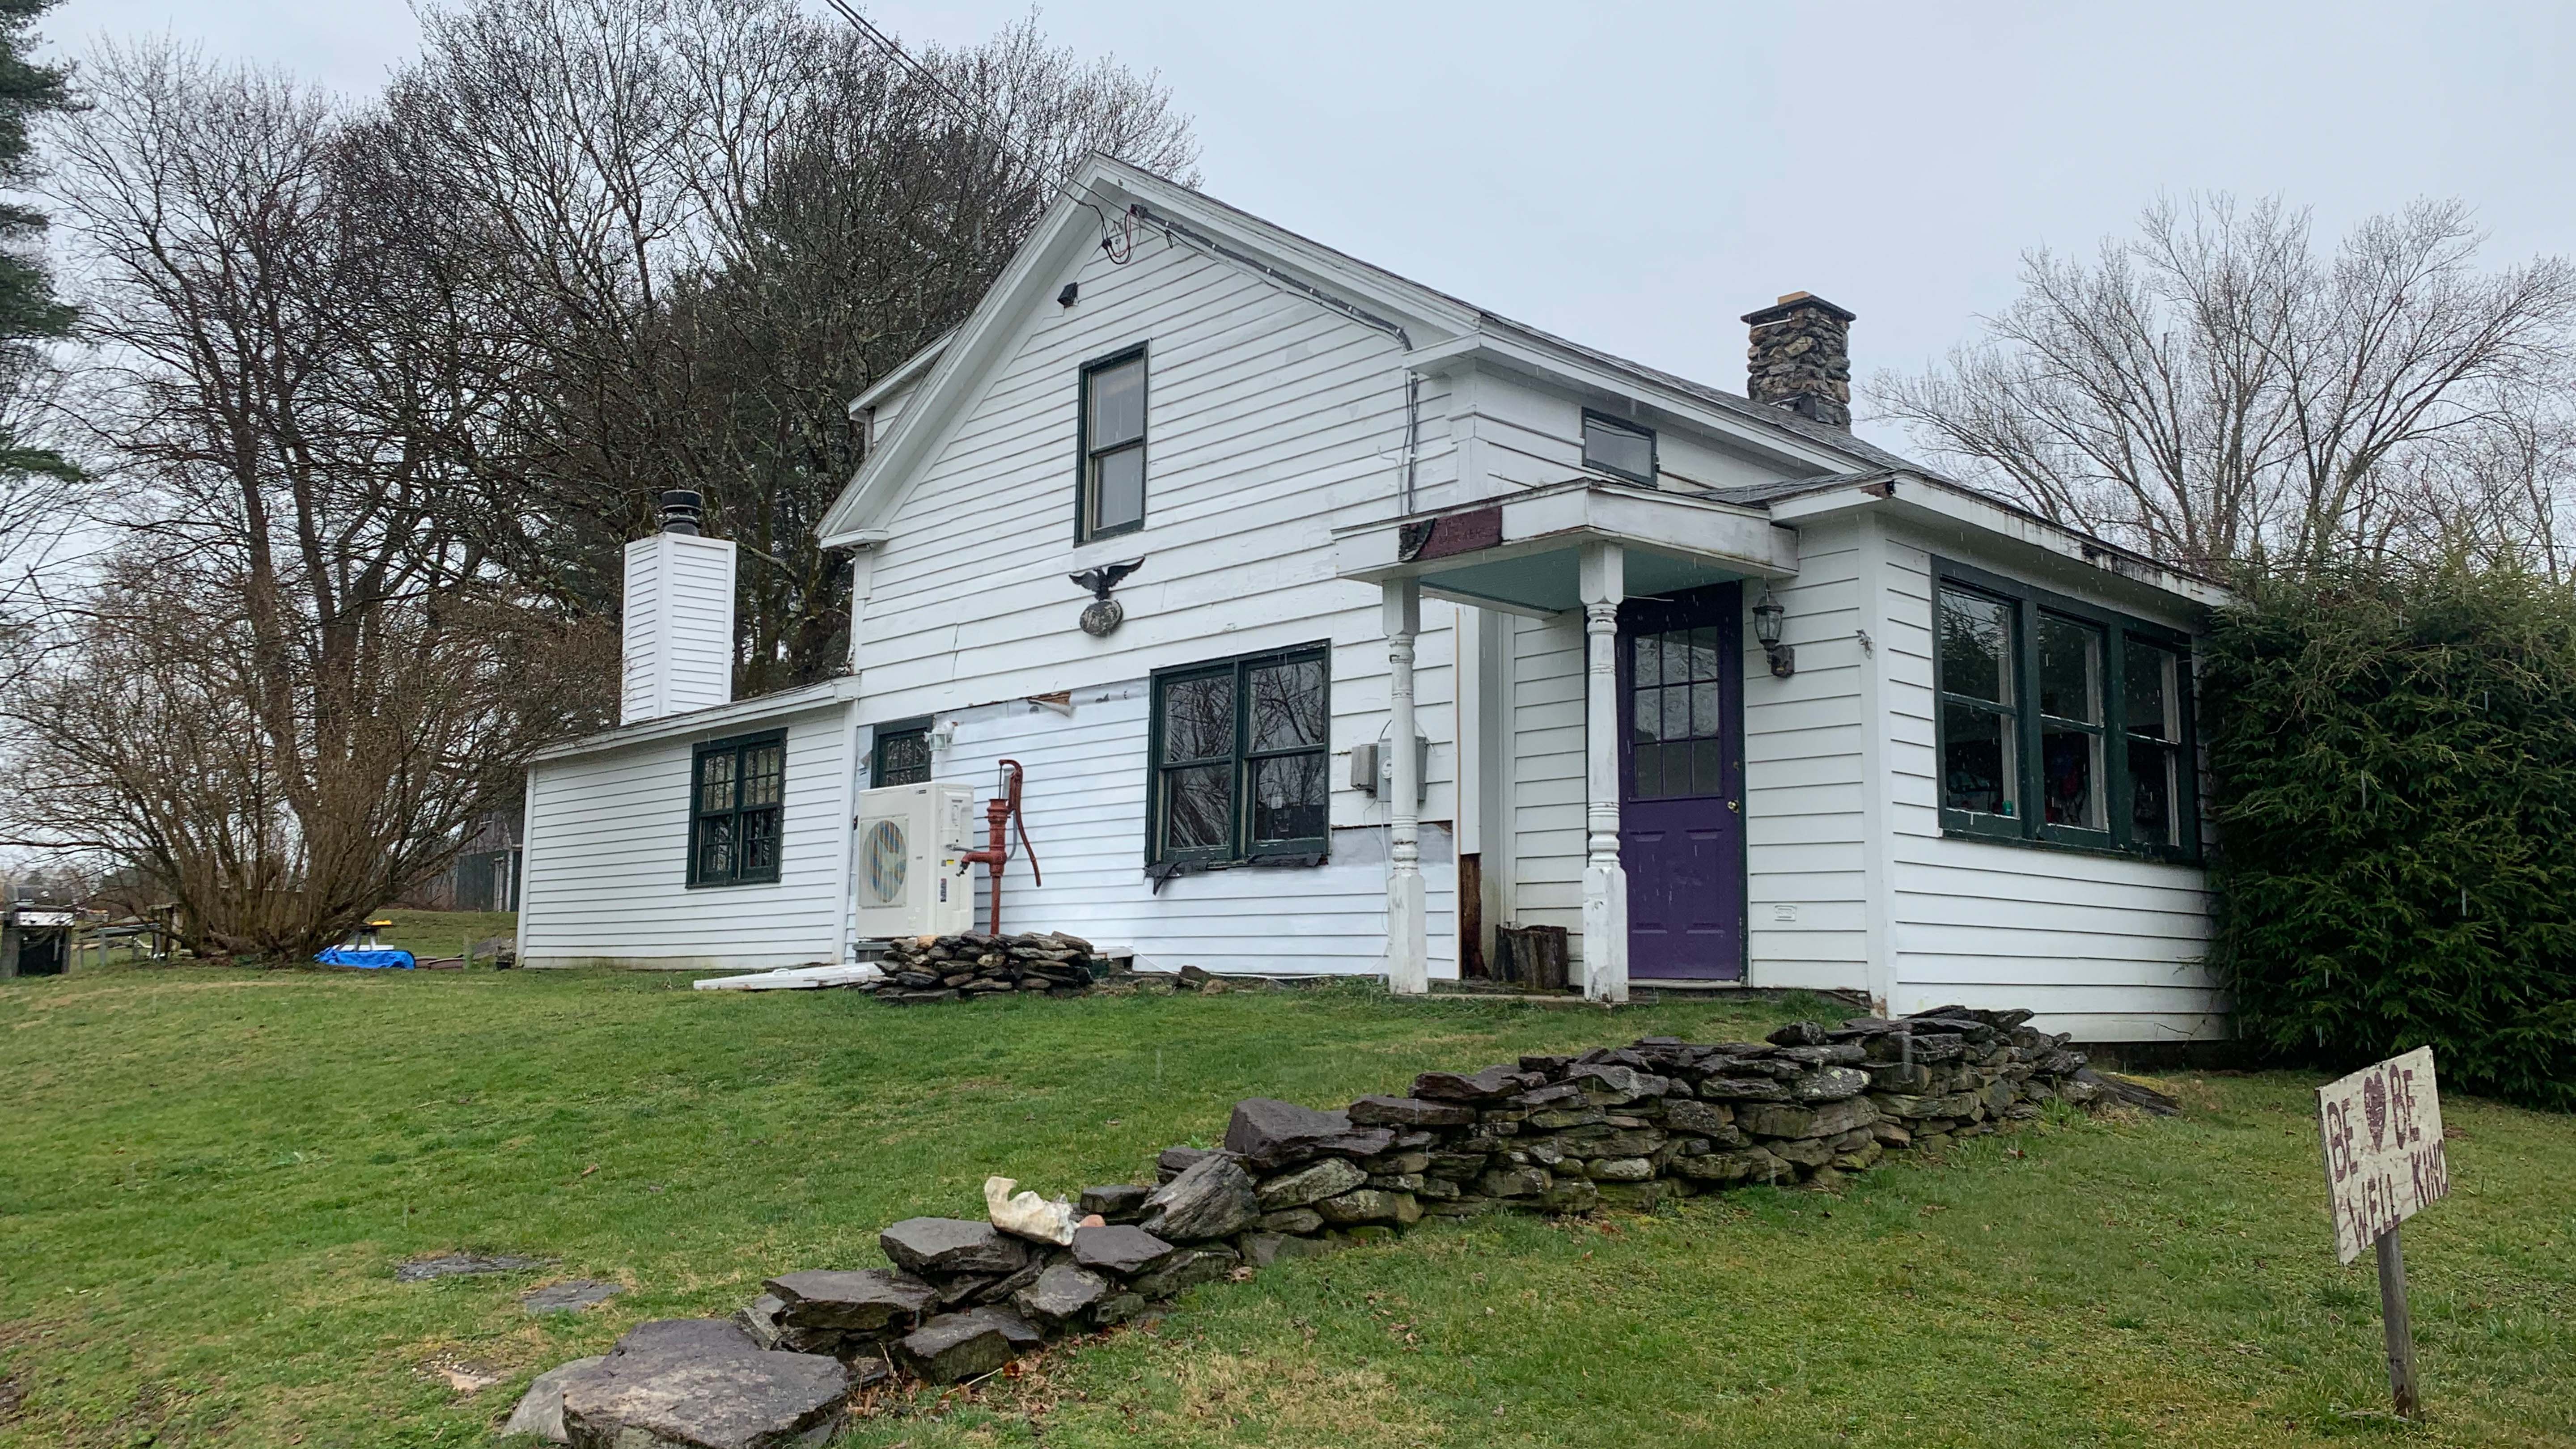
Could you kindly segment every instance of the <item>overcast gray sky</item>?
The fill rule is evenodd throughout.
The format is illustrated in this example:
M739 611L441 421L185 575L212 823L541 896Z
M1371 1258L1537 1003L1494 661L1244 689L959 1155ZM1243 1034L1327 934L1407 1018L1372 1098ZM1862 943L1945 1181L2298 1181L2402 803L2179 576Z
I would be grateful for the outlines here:
M2260 4L1646 4L1587 7L1512 3L1212 5L1203 0L1055 0L1039 18L1056 42L1159 73L1197 124L1209 192L1294 230L1526 322L1677 372L1741 389L1744 313L1786 290L1811 290L1854 310L1858 368L1918 369L2014 295L2019 253L2035 245L2088 250L2161 190L2223 188L2313 205L2323 231L2426 194L2466 198L2492 233L2491 262L2576 249L2576 7L2568 4ZM416 47L417 31L405 0L67 0L44 28L75 53L97 34L165 31L362 93ZM974 41L1027 12L1016 0L873 4L871 16L906 40Z

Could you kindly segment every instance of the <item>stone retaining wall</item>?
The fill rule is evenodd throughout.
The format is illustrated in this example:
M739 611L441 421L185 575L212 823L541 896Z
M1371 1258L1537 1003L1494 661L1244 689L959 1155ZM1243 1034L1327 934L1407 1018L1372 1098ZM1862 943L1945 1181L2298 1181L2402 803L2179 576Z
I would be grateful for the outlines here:
M923 1217L892 1224L879 1238L893 1268L794 1272L777 1277L734 1321L741 1352L843 1366L855 1385L906 1373L949 1384L992 1372L1054 1336L1113 1326L1190 1287L1354 1240L1391 1235L1422 1219L1515 1209L1557 1213L1650 1208L1667 1198L1749 1183L1830 1185L1896 1151L1932 1147L2037 1115L2050 1100L2081 1104L2137 1090L2096 1077L2066 1039L2027 1027L2030 1014L1950 1007L1902 1019L1790 1024L1759 1043L1694 1044L1659 1036L1575 1056L1528 1056L1470 1073L1424 1072L1405 1096L1369 1096L1330 1112L1265 1098L1237 1103L1220 1148L1165 1150L1154 1182L1086 1188L1068 1212L1008 1215L1021 1234L981 1221ZM620 1350L559 1386L572 1444L626 1445L614 1400L580 1375L631 1383L652 1377L633 1364L619 1378ZM635 1443L703 1444L769 1442L754 1438L664 1437Z

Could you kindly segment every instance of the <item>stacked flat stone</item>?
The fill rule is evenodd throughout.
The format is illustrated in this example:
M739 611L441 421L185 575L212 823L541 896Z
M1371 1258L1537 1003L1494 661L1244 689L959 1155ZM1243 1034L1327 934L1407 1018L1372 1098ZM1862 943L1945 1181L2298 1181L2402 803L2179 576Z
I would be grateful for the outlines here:
M879 1000L904 1006L1019 993L1071 996L1087 993L1102 968L1089 942L1060 932L998 936L971 933L896 939L880 964L888 979L874 988Z
M988 1221L912 1217L879 1235L890 1268L785 1273L726 1325L645 1325L670 1343L629 1338L601 1371L589 1360L538 1381L521 1413L557 1413L578 1442L624 1445L619 1426L654 1425L655 1443L729 1449L782 1426L811 1431L819 1400L905 1372L939 1384L988 1375L1053 1337L1114 1326L1191 1287L1348 1242L1389 1237L1424 1218L1507 1210L1571 1213L1603 1207L1651 1208L1668 1197L1752 1183L1828 1185L1877 1165L1888 1151L1934 1147L2038 1115L2050 1100L2085 1105L2110 1096L2167 1111L2173 1104L2142 1087L2098 1078L2064 1037L2031 1029L2029 1012L1942 1007L1901 1019L1852 1018L1835 1027L1796 1022L1757 1042L1694 1044L1659 1036L1572 1056L1528 1056L1473 1072L1424 1072L1405 1096L1368 1096L1334 1111L1263 1098L1237 1103L1219 1148L1170 1147L1157 1160L1157 1182L1085 1188L1077 1210L1102 1220L1061 1242L1017 1236ZM752 1385L707 1426L680 1423L702 1368ZM1064 937L950 938L918 945L919 959L966 942L979 960L1032 940L1075 955L1088 949Z

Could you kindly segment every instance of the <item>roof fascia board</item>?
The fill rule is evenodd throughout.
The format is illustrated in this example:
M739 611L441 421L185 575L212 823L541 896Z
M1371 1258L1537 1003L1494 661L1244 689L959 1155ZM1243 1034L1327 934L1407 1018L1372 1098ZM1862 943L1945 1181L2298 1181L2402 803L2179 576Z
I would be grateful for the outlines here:
M887 394L900 388L932 367L958 333L953 327L929 343L849 402L847 410L852 417L880 403Z
M1770 462L1793 467L1812 467L1834 472L1851 471L1854 458L1782 431L1777 432L1709 407L1680 393L1665 389L1580 358L1488 332L1477 332L1418 348L1406 356L1407 364L1425 375L1441 375L1476 365L1485 365L1571 390L1642 403L1756 454Z
M2111 578L2208 609L2224 608L2239 601L2234 592L2216 581L2180 570L2094 537L2000 503L1958 485L1912 473L1892 473L1881 479L1861 481L1771 502L1771 515L1780 523L1797 525L1863 509L1877 509L1911 521L1966 528L2087 566Z
M529 757L532 763L572 758L676 737L699 736L728 731L780 716L805 712L855 700L859 695L857 676L844 675L812 685L669 716L575 738L537 750Z

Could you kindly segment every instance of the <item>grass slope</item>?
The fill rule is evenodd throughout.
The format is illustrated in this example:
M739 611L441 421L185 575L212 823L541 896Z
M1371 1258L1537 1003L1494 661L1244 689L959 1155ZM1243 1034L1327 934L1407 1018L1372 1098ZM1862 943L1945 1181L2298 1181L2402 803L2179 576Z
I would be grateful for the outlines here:
M911 1212L975 1213L988 1171L1052 1191L1137 1176L1160 1146L1219 1133L1231 1101L1258 1093L1323 1104L1400 1086L1414 1072L1641 1035L1740 1036L1794 1009L1744 1001L1599 1014L1470 1003L1398 1004L1356 987L1277 995L1000 1002L896 1012L849 993L706 994L673 977L592 973L339 973L145 968L0 984L0 1446L477 1444L529 1376L648 1317L730 1311L773 1271L878 1262L875 1229ZM2412 1430L2385 1419L2370 1269L2332 1264L2305 1080L2263 1076L2172 1081L2195 1108L2181 1124L2064 1123L1880 1172L1841 1198L1757 1191L1587 1224L1492 1218L1196 1290L1172 1316L848 1435L855 1445L1782 1445L2299 1444L2357 1439L2433 1444L2576 1443L2575 1133L2566 1119L2453 1100L2455 1196L2408 1230L2431 1425ZM519 1276L396 1285L395 1262L454 1248L536 1254L555 1266ZM633 1291L580 1318L528 1318L515 1294L573 1275L620 1279ZM439 1370L458 1363L507 1375L481 1394L460 1395Z

